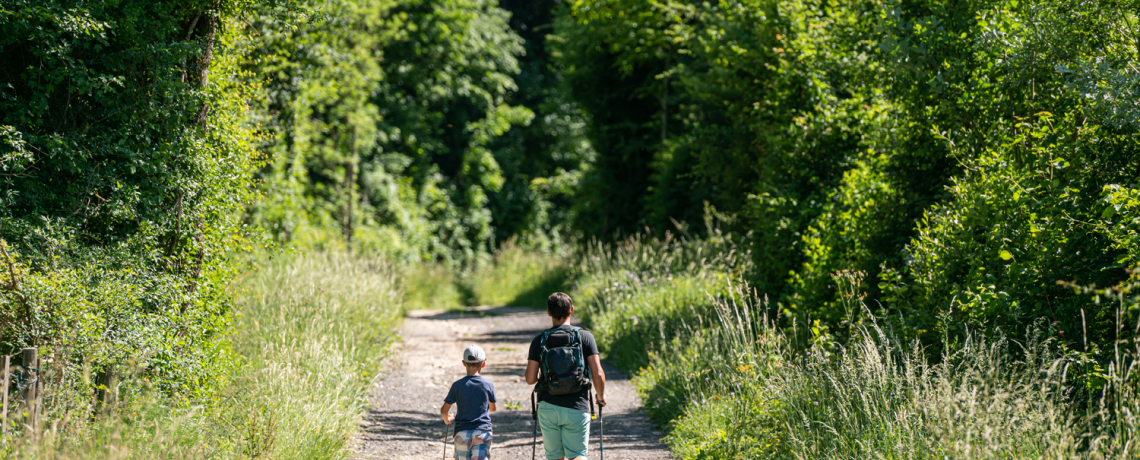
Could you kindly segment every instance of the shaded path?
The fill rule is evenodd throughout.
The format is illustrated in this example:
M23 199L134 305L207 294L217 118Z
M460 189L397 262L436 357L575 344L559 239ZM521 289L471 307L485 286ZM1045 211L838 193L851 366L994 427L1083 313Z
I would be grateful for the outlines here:
M486 349L488 360L483 375L494 383L499 400L497 412L493 413L494 435L491 458L512 460L531 459L532 431L530 413L530 387L524 379L527 349L532 338L539 331L551 325L544 311L522 308L500 307L491 308L481 307L462 312L416 311L407 318L401 330L403 341L393 358L391 370L380 379L371 396L372 401L361 428L357 459L372 458L422 460L443 458L443 424L439 416L439 409L451 383L465 375L459 356L467 345L476 344ZM605 435L606 455L609 460L671 459L668 449L657 441L661 436L637 410L641 406L635 391L624 373L603 362L607 377L607 397L610 403L605 412ZM599 459L596 421L592 428L589 459ZM540 437L537 450L539 459L544 458ZM453 451L449 446L447 459L453 458Z

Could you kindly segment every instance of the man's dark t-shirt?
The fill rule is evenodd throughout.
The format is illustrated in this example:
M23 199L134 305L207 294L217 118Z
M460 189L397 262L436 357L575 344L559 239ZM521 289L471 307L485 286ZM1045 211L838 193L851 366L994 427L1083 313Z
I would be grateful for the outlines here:
M465 377L453 383L444 402L448 404L458 404L454 423L456 432L470 430L492 431L492 426L489 409L489 403L497 403L493 384L479 375Z
M547 402L557 406L579 410L585 412L589 411L589 389L584 389L579 392L566 395L550 395L538 390L538 400ZM581 328L579 332L581 340L583 359L599 354L595 339L591 333ZM559 334L551 335L547 342L547 349L552 348L566 346L573 340L571 334ZM541 354L541 341L542 335L541 333L533 339L529 349L528 360L540 362ZM572 326L556 326L548 330L569 330Z

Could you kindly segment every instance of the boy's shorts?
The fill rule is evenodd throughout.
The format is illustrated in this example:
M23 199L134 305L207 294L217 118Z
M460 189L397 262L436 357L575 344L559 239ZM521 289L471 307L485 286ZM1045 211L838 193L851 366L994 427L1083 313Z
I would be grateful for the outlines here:
M542 432L543 444L547 459L554 459L582 457L587 457L587 441L589 437L590 423L590 413L554 405L546 402L540 402L538 408L538 419Z
M477 430L458 431L455 435L455 458L458 460L488 460L490 457L489 452L492 441L492 433L487 431Z

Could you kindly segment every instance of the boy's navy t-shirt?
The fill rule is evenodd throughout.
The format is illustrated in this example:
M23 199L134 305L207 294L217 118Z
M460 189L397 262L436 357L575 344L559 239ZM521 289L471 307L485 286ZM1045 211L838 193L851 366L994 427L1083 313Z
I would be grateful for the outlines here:
M493 384L479 375L465 377L453 383L445 399L446 404L457 404L457 411L454 423L456 432L470 430L492 431L492 425L490 417L489 403L497 403Z
M585 412L589 411L589 389L584 389L578 392L566 395L551 395L539 390L538 395L539 400L558 406L573 409ZM591 333L584 329L579 329L579 333L581 340L583 359L599 354L595 339ZM540 362L541 356L541 333L533 339L528 351L528 360ZM548 339L547 347L551 348L569 345L570 339L568 334L554 334ZM570 330L572 326L565 325L550 328L549 330Z

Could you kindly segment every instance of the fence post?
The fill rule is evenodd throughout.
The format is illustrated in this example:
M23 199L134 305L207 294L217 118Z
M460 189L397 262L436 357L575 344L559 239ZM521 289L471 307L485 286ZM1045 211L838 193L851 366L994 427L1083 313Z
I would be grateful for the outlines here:
M9 396L8 398L10 367L10 356L4 356L3 375L2 406L0 410L0 441L6 440L8 423L7 418Z
M23 408L28 417L25 421L30 421L32 430L34 433L37 419L36 408L39 370L35 367L38 363L38 348L24 348L22 352L22 358L24 379L23 398ZM28 384L29 380L34 383Z
M36 438L39 438L41 426L40 419L43 410L44 388L45 383L41 377L45 374L42 370L43 360L37 357L36 366L36 388L36 398L35 403L36 405L33 420L33 431Z

